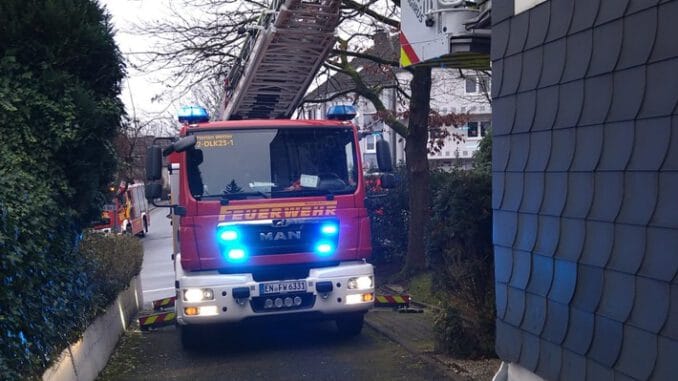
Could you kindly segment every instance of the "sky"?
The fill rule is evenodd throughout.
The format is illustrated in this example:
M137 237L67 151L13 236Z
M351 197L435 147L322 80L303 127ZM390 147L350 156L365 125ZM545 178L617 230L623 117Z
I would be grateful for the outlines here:
M165 17L168 0L98 0L111 15L114 26L116 41L126 60L133 59L141 53L153 47L158 42L153 39L146 37L142 38L134 33L134 26L160 18ZM170 112L174 113L179 105L172 104L167 101L153 102L151 98L167 89L158 82L163 78L162 73L144 73L134 69L128 63L127 72L128 76L124 82L121 97L130 116L142 118L160 113Z

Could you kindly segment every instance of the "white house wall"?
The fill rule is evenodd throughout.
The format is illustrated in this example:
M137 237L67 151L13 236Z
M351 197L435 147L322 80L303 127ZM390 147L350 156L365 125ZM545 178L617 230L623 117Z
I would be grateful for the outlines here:
M431 108L441 114L458 113L468 113L472 121L491 121L491 106L488 100L488 92L483 90L472 93L466 93L466 80L460 76L459 71L455 69L434 69L432 75ZM399 136L383 122L375 120L376 110L370 102L360 96L356 102L354 97L346 96L321 104L306 105L303 113L299 115L301 119L323 119L327 109L333 105L348 104L354 104L358 113L353 122L363 131L381 131L384 139L392 143L392 155L396 163L405 162L405 139ZM447 167L460 160L468 165L478 147L481 137L476 138L468 137L466 126L449 127L450 135L440 152L428 154L433 166ZM386 89L380 97L386 107L400 114L406 111L406 106L394 101L393 89ZM368 149L366 139L361 139L360 146L364 161L374 158L375 151ZM411 76L408 72L400 72L397 77L402 86L408 87ZM464 71L464 76L472 76L476 73ZM452 135L462 138L456 140Z

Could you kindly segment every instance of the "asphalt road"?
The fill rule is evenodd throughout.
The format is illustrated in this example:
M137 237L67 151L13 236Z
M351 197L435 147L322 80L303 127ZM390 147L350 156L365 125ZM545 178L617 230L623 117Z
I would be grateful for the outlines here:
M143 302L145 306L150 306L153 300L169 297L175 295L173 261L171 260L172 248L172 235L170 221L166 216L169 212L169 208L155 208L151 213L151 223L149 227L149 231L142 240L144 251L144 258L140 275L143 293Z
M338 335L333 322L310 322L297 321L277 324L220 327L211 331L202 349L190 352L182 350L175 327L143 332L134 324L121 339L118 347L100 376L100 380L357 380L443 380L448 379L437 368L425 363L379 333L365 325L361 336L346 339ZM152 300L173 295L173 273L171 257L171 234L169 220L165 217L168 209L160 208L153 211L149 234L142 240L145 252L141 276L144 303L148 305Z

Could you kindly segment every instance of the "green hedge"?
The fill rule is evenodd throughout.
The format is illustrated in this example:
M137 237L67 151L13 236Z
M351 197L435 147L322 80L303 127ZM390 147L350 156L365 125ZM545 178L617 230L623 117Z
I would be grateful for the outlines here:
M455 170L451 172L431 171L431 218L426 236L428 267L437 290L429 290L441 302L442 312L436 317L435 328L438 350L464 357L494 356L495 307L492 232L491 184L491 159L492 139L490 133L481 142L474 159L474 169L470 171ZM372 262L377 264L393 262L402 264L406 254L408 221L407 186L404 168L399 168L397 174L400 179L398 187L387 192L369 211L372 220L373 254Z
M78 250L81 229L99 214L103 203L102 192L111 180L115 169L115 157L111 142L120 129L123 108L118 96L125 66L114 42L109 19L95 0L2 0L0 4L0 173L0 349L0 379L41 379L42 372L67 345L77 339L100 306L99 288L93 272L98 266Z
M399 264L403 263L407 249L407 234L409 214L406 170L405 166L399 166L394 173L398 179L396 188L386 191L379 188L376 184L376 178L370 177L367 182L367 189L368 199L367 206L370 217L373 252L370 262L377 264L395 263Z
M119 293L127 288L132 278L140 273L143 259L143 246L138 238L125 235L117 235L93 233L86 233L80 245L80 252L87 260L89 267L88 276L93 287L94 303L95 310L100 311L113 302Z
M446 286L443 298L443 310L437 318L435 326L439 350L465 357L482 357L494 355L495 308L494 289L494 276L492 234L491 177L487 174L474 171L455 171L447 176L434 194L433 208L428 253L435 284Z
M3 334L3 341L0 350L0 372L4 379L39 379L44 371L69 343L75 342L90 322L113 301L118 293L126 288L132 278L141 270L142 248L138 238L121 236L85 235L79 251L74 249L78 236L72 235L70 239L62 238L63 234L56 234L58 223L40 226L45 220L27 218L14 210L10 213L5 204L0 209L0 246L4 249L13 244L18 249L9 254L9 260L2 261L2 272L6 274L3 278L3 286L0 296L2 311L0 315L0 330ZM41 211L58 216L59 208L53 203L42 204ZM31 237L26 250L17 247L16 243L27 239L26 231L42 233ZM37 192L25 192L29 202ZM25 212L29 215L38 213L26 207Z

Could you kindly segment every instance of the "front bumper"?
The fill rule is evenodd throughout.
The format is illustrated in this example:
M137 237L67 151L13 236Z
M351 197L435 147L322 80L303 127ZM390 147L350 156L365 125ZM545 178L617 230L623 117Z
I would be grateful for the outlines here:
M297 280L306 282L306 291L282 293L269 295L260 295L260 284L269 282L256 282L250 274L201 274L185 273L177 266L177 278L180 287L177 291L177 322L182 325L193 324L235 323L253 318L291 316L298 313L299 316L316 315L331 317L348 313L358 313L365 312L373 306L374 294L374 280L370 288L349 290L347 286L349 278L367 276L374 278L372 265L360 261L356 262L343 262L336 266L311 269L307 278ZM182 299L183 291L190 288L212 289L214 300L190 303ZM297 297L302 301L299 305L279 308L263 308L267 298L273 300L280 298L282 302L287 298L293 299ZM202 314L190 316L186 314L186 308L196 307ZM236 299L237 294L241 294L244 289L249 291L249 297ZM321 292L328 284L332 284L332 290L328 292ZM362 299L362 294L372 294L367 302ZM201 311L209 311L204 315Z

